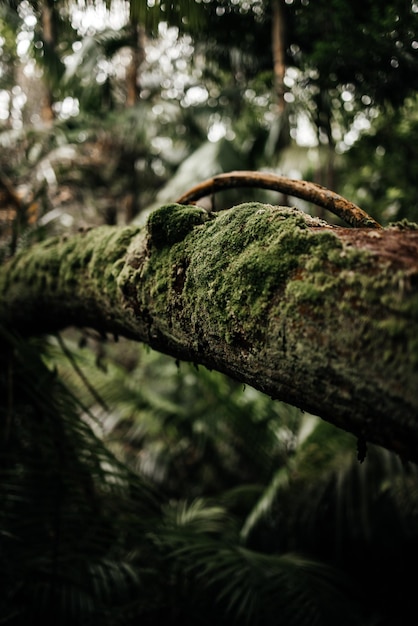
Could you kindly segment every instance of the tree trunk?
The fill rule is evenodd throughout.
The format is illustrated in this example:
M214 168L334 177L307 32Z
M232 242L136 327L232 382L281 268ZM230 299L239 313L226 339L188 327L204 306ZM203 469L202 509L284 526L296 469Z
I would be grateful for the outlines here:
M151 214L146 228L99 227L67 239L49 240L19 254L0 270L0 324L26 335L55 331L69 325L86 326L138 340L174 357L216 369L277 398L315 414L365 439L399 452L405 459L418 461L418 230L403 228L374 229L333 227L293 209L249 202L212 216L196 206L167 205Z
M57 41L55 27L55 19L54 12L56 9L53 1L47 0L41 3L41 14L42 36L44 47L44 53L50 55L55 51ZM45 68L43 81L44 91L41 103L41 117L44 123L51 125L55 117L55 114L53 108L54 102L54 98L51 85L51 82L45 74ZM45 48L49 48L49 53Z
M286 69L285 58L285 30L283 10L281 4L281 0L272 0L272 48L273 64L275 87L279 115L283 115L286 105L284 96L285 92L285 84L284 82Z
M126 71L126 85L127 91L126 102L126 106L129 107L135 106L139 101L140 91L139 75L141 66L145 59L145 52L144 31L143 27L132 21L131 25L133 44L131 48L131 59Z

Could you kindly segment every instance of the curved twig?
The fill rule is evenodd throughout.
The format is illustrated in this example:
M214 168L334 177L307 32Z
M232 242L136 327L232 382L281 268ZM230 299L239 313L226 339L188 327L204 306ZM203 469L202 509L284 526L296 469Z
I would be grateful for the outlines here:
M180 204L188 204L208 195L227 189L239 187L257 187L281 192L313 203L330 211L352 227L375 228L383 228L380 224L359 207L336 193L316 183L288 178L283 176L263 172L241 171L234 171L229 173L220 174L197 185L185 193L176 201Z

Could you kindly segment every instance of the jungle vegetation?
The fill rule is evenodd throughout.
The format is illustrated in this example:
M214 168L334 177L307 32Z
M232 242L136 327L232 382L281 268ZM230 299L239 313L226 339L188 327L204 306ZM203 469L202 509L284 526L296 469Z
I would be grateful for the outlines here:
M414 565L418 554L418 479L416 465L377 445L370 445L318 418L214 371L166 356L125 338L81 328L26 337L9 325L0 328L0 547L1 569L0 622L13 626L33 624L168 624L331 625L398 626L409 623L415 603ZM384 5L368 0L212 0L197 2L66 0L0 0L0 255L5 264L53 236L65 237L94 226L142 226L157 207L174 200L193 185L219 173L234 170L265 170L320 183L351 199L385 227L393 221L417 222L418 2L395 0ZM218 209L253 200L294 205L322 219L323 211L304 202L269 192L230 190L216 199Z

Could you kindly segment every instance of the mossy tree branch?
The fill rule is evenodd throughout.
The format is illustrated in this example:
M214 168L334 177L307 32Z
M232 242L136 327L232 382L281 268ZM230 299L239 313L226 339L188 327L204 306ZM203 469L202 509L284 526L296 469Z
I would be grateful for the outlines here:
M407 229L339 228L309 217L297 210L256 203L249 203L212 215L195 206L167 205L151 214L146 228L99 227L67 239L52 239L20 253L0 270L0 324L24 334L51 332L72 325L93 327L102 332L116 333L145 343L178 359L192 361L223 372L262 391L315 414L363 438L397 451L409 460L418 462L418 231Z

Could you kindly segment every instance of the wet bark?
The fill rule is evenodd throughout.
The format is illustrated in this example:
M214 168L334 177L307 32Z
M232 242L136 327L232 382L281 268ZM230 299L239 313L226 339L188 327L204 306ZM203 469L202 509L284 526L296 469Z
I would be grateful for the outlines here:
M152 214L145 229L100 227L67 239L54 239L22 252L0 270L0 325L25 335L51 332L72 325L93 327L101 332L114 333L145 343L180 360L188 360L225 373L272 396L314 413L361 438L395 450L405 458L418 462L418 231L408 228L336 228L291 209L250 202L212 216L197 207L174 205L163 207Z

